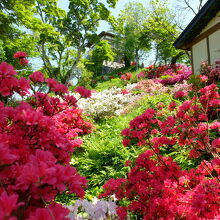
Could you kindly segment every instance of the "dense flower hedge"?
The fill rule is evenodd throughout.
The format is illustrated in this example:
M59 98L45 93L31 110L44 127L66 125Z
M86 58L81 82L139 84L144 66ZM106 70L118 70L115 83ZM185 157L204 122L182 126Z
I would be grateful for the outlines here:
M126 89L122 90L122 89L116 87L112 87L111 89L105 90L101 92L93 92L90 99L80 98L78 102L79 107L83 109L85 113L89 115L93 118L97 120L97 119L101 119L108 116L112 116L120 114L126 106L127 106L138 96L131 93L130 90Z
M110 179L104 186L104 193L99 197L105 197L115 194L121 205L116 209L120 219L126 219L127 213L134 213L141 219L152 219L156 218L171 219L216 219L220 218L220 159L219 154L220 150L220 122L218 121L220 112L220 97L215 84L212 84L203 88L191 98L190 97L179 106L174 102L170 103L169 108L170 112L168 116L164 115L163 103L158 103L158 111L149 108L141 115L131 121L129 127L122 131L124 146L135 145L150 149L140 155L126 178L116 179ZM189 152L188 157L196 160L198 165L194 169L184 170L170 157L161 156L166 152L172 152L184 149Z
M21 78L17 78L17 74L13 67L5 62L0 64L0 167L0 219L6 219L10 220L21 219L37 220L38 219L51 219L62 220L69 214L69 210L61 205L54 202L56 195L64 192L73 193L82 198L84 195L84 189L87 184L87 180L78 174L76 169L70 165L70 158L75 147L79 147L82 142L78 137L91 132L92 126L89 122L84 121L82 117L82 111L78 108L75 97L68 95L68 88L62 84L53 79L45 79L41 72L35 72L30 75L29 79ZM20 95L24 101L12 101L12 95L16 93ZM46 93L41 91L42 87L42 83L47 86ZM19 53L15 54L15 58L19 58L25 54ZM53 97L52 93L60 97Z
M179 83L185 80L189 79L189 78L192 73L191 68L180 64L176 64L178 65L166 65L158 66L151 65L145 68L145 70L144 70L137 75L138 78L142 78L153 79L156 81L154 82L158 82L164 85L173 85L177 83Z

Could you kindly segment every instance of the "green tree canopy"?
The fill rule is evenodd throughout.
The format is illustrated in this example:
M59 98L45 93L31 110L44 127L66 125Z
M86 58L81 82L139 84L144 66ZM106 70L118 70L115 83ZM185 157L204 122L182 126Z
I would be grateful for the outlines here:
M105 61L113 61L115 55L111 48L111 46L108 42L107 40L101 40L100 42L96 44L94 48L91 52L91 55L90 60L92 61L93 65L93 70L95 74L96 75L100 73L101 73L104 60Z
M125 9L121 11L118 19L113 25L112 29L116 36L114 41L114 45L115 51L118 57L124 59L126 66L129 66L131 61L135 60L138 64L141 56L141 52L149 51L150 47L150 40L147 36L143 37L144 29L144 24L148 16L148 12L146 8L142 4L137 2L132 2L134 3L129 3L125 5Z
M24 1L18 0L14 1L10 0L3 0L0 5L1 13L4 14L4 19L8 19L10 25L4 29L5 36L10 33L9 29L15 26L24 32L29 37L30 41L26 38L26 47L29 48L38 53L43 62L43 69L49 76L57 79L64 83L74 76L74 70L83 54L87 44L90 39L94 38L100 20L105 20L110 21L112 17L107 5L113 8L118 0L108 0L106 5L98 0L69 0L69 11L66 12L58 7L57 0L22 0ZM22 40L23 43L25 34L20 34L19 37L15 36L13 40Z
M150 7L149 16L145 24L145 35L150 37L152 41L152 45L154 45L155 53L156 51L156 56L155 63L165 64L176 63L177 60L181 58L183 59L187 59L185 55L185 53L180 50L175 49L173 45L174 42L179 35L180 31L175 21L175 14L169 9L168 4L168 0L160 1L162 0L151 0L150 3Z

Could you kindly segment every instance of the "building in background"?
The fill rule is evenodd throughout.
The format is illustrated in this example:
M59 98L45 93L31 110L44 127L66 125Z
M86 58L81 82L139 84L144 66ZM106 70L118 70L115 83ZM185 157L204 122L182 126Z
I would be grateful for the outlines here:
M192 67L194 74L199 74L200 70L201 62L206 61L213 66L218 64L220 60L220 0L208 0L201 10L198 13L185 29L177 39L174 44L175 48L191 51L191 57Z
M125 65L123 60L116 59L113 61L104 61L103 64L102 73L104 74L109 73L116 69L123 68ZM110 44L113 49L114 47L114 43L113 39L115 38L115 35L112 33L107 32L103 31L98 35L101 41L102 40L107 40L109 44ZM95 45L93 44L88 44L89 50L88 55L93 49Z

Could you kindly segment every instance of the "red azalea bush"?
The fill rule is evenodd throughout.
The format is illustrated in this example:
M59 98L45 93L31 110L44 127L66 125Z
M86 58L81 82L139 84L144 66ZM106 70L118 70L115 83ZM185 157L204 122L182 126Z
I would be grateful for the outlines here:
M122 79L120 80L127 81L131 80L132 76L132 74L128 72L126 73L122 75L121 76L120 78Z
M118 214L121 219L126 219L126 212L135 213L139 219L152 219L156 218L167 219L218 219L220 216L220 160L219 156L220 150L220 122L214 120L219 118L220 110L220 96L214 83L203 88L193 97L185 101L178 107L175 102L170 103L169 108L170 112L166 118L163 112L163 102L157 105L159 112L153 109L148 109L141 115L132 120L127 128L122 131L123 138L123 145L127 146L131 145L144 146L151 149L140 155L126 178L122 179L111 179L103 186L104 192L100 197L106 197L114 194L119 201ZM189 158L194 158L198 165L195 169L183 170L172 158L161 156L183 149L187 150Z
M79 86L75 88L74 91L79 93L81 96L81 97L86 98L90 98L92 94L91 91L92 90L89 90L82 86Z
M19 51L15 53L13 57L14 57L14 58L19 60L20 65L25 66L30 62L25 58L27 57L27 53L26 53L22 51Z
M11 65L4 62L0 64L0 126L0 174L1 178L0 191L0 219L28 219L32 220L37 219L49 219L63 220L68 215L69 211L61 205L53 202L56 196L64 192L73 193L82 198L84 195L84 189L87 184L86 179L78 174L76 169L70 165L70 159L75 147L79 147L82 141L77 137L91 132L92 124L83 120L81 110L77 108L76 99L72 96L68 96L68 88L53 79L44 79L43 73L35 72L30 75L30 80L23 78L17 79L15 71ZM25 98L30 97L24 102L17 102L15 107L7 105L14 93L18 93ZM41 87L42 82L47 84L50 92L46 93L38 91ZM54 97L49 94L51 91L60 97Z
M209 169L216 171L216 175L220 175L220 159L215 159L210 162L204 161L197 169L193 169L189 171L184 171L169 157L164 157L157 155L151 150L147 150L138 157L134 166L128 174L127 179L110 179L103 187L105 191L100 197L106 197L115 194L117 200L120 202L126 201L128 205L118 206L117 211L120 220L126 219L128 213L135 213L138 219L142 219L146 220L153 219L187 219L191 220L198 219L219 219L220 215L220 195L219 197L220 190L219 177L211 177Z

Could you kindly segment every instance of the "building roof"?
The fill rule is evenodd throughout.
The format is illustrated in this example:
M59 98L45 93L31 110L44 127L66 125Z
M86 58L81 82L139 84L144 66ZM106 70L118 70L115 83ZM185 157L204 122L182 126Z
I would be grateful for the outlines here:
M103 37L108 36L111 38L114 38L116 35L112 33L103 31L97 35L97 38L100 39ZM90 47L94 46L94 42L90 41L91 42L88 42L86 46L90 48Z
M103 31L98 35L101 37L105 36L109 36L113 38L115 37L115 34L108 32Z
M189 45L195 37L197 37L206 26L207 26L208 22L212 20L220 10L220 0L208 0L206 3L193 19L185 29L176 40L174 43L174 46L179 49L189 49Z

